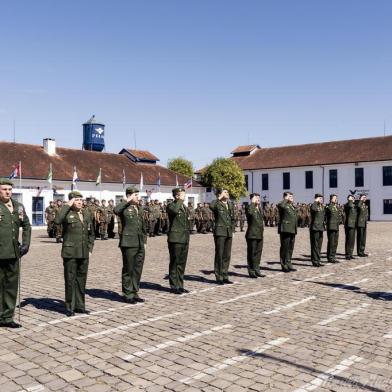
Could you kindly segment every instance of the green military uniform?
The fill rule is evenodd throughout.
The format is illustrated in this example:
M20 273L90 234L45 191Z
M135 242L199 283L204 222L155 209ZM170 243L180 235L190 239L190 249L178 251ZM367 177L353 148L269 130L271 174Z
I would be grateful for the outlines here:
M167 211L169 219L168 244L170 258L169 271L169 280L171 288L175 294L179 294L183 292L188 292L184 288L184 277L189 247L189 239L190 235L189 224L189 211L187 207L185 207L182 200L176 200L167 206ZM180 188L175 188L173 191L174 198L179 192L184 192L186 191Z
M121 220L122 228L119 245L122 253L123 266L122 271L122 292L126 302L134 303L141 300L138 294L145 256L146 230L142 206L132 204L125 200L117 205L113 210ZM134 188L127 188L126 194L138 193L138 190Z
M357 255L360 257L364 257L368 256L365 253L367 228L368 212L368 208L365 202L360 200L357 206Z
M244 227L246 219L246 215L245 206L243 206L239 209L238 214L239 212L239 221L240 231L242 232L244 231Z
M115 226L115 219L114 210L113 212L114 207L112 203L110 201L107 207L107 216L108 226L107 228L108 238L112 239L115 238L114 228Z
M351 199L344 205L345 219L345 256L347 260L353 259L353 251L355 243L355 235L357 220L357 210L355 204Z
M101 240L106 240L107 238L108 225L109 221L108 208L109 207L104 204L104 201L102 201L100 206L97 210L97 219L99 226L99 233Z
M54 238L55 236L55 226L54 221L56 213L56 211L55 206L51 203L45 210L45 217L47 224L47 231L48 235L50 238Z
M74 312L86 312L85 303L85 292L89 261L89 256L93 249L95 236L91 215L87 209L78 210L66 204L62 208L56 218L56 224L61 224L63 227L63 242L61 255L63 259L65 287L65 305L68 315L73 315ZM69 199L83 197L79 192L75 191L69 194Z
M214 215L215 221L214 233L215 249L214 271L217 282L220 284L229 282L228 273L231 257L232 238L235 226L235 219L233 207L229 202L225 203L217 199L210 204L210 208Z
M295 237L297 233L297 212L294 206L286 200L282 200L277 206L279 214L278 232L280 235L280 259L282 270L285 272L289 272L293 270L291 261L294 248L295 241Z
M61 243L62 241L63 232L63 228L61 224L56 224L56 219L62 207L62 203L57 203L56 201L55 211L54 216L55 214L55 220L54 218L55 226L55 231L56 241L57 243Z
M8 203L0 201L0 326L8 326L9 323L19 326L18 324L14 324L13 320L16 304L18 288L19 266L18 258L27 253L30 244L31 236L31 226L23 205L11 198ZM5 180L0 180L0 185L11 185L12 182ZM19 244L19 231L22 227L22 245Z
M310 235L311 259L313 266L320 267L322 243L323 243L323 237L325 214L325 208L319 202L314 202L310 208L310 212L311 216L309 229Z
M336 257L336 253L338 244L339 236L339 227L341 218L339 209L335 203L330 203L325 207L326 220L327 236L328 240L327 247L327 256L328 262L337 263Z
M247 229L245 236L247 244L247 256L248 272L250 277L254 278L261 277L260 268L260 262L262 253L263 245L264 223L264 219L263 214L261 210L258 206L253 203L247 206L245 211L248 224Z

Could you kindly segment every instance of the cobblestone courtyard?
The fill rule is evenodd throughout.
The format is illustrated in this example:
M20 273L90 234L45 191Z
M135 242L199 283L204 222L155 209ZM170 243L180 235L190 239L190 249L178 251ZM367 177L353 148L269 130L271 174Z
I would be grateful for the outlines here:
M371 223L368 228L367 257L349 261L343 260L344 232L340 232L339 264L329 264L321 268L312 268L309 258L308 229L300 229L295 246L294 263L297 273L282 274L278 261L279 239L275 228L266 228L262 261L264 278L248 279L246 267L246 245L243 233L236 233L233 244L231 278L236 284L216 286L213 273L213 235L192 235L186 275L186 288L192 291L179 297L169 292L167 279L168 255L166 237L151 238L148 242L140 296L146 299L146 303L135 305L125 304L121 298L121 259L117 240L97 241L90 263L86 304L92 314L66 318L63 307L64 284L60 246L46 236L43 230L34 231L30 253L22 260L22 300L21 321L24 327L19 330L0 330L0 391L157 391L365 391L392 391L392 244L391 239L392 223ZM325 235L323 249L327 247Z

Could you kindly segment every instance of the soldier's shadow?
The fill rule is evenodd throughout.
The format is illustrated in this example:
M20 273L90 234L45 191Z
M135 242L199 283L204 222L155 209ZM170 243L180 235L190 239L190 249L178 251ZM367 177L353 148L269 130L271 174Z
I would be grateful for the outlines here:
M310 264L298 263L294 263L293 261L292 265L296 266L307 267L314 267ZM292 258L292 260L299 261L310 261L310 259L294 258ZM280 262L267 262L267 264L279 264L280 266Z
M237 273L238 272L229 271L228 274L230 276L244 277L248 277L248 275ZM212 270L200 270L200 272L206 275L210 275L214 274L214 271Z
M118 293L110 290L96 289L86 289L86 295L91 296L89 297L95 298L106 299L112 301L124 302L124 300L122 296Z
M47 310L63 314L65 314L65 306L63 301L58 299L50 298L24 298L21 302L21 308L30 305L34 306L37 309L43 310Z
M140 283L140 288L143 289L159 291L166 292L171 292L171 288L164 286L161 285L157 283L147 282L146 283L145 281Z
M216 284L216 280L211 280L201 276L195 275L184 275L184 280L189 281L194 281L203 283ZM167 280L169 279L169 274L165 275L164 279Z
M261 265L260 268L261 270L272 271L281 271L281 269L276 269L268 267ZM234 268L241 269L246 269L249 267L246 265L233 265ZM267 264L281 264L278 262L267 262ZM242 275L245 276L249 276L247 275Z

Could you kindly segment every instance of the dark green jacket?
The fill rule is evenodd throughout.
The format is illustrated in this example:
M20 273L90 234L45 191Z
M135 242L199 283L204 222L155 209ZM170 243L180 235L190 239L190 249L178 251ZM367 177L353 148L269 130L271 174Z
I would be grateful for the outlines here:
M367 205L363 201L359 201L357 207L357 227L363 228L367 226L368 214L368 209Z
M336 205L331 203L325 207L326 223L326 227L328 231L338 231L339 229L340 221L341 217L340 212Z
M210 203L210 208L214 214L215 220L214 235L222 237L232 237L235 226L235 216L233 207L231 203L226 204L221 201L217 199Z
M167 206L167 210L169 221L168 242L173 243L185 243L189 242L190 235L189 228L189 209L185 206L183 202L179 201L174 201Z
M325 207L316 202L314 202L311 206L310 211L311 215L311 219L310 230L317 231L324 231L325 211Z
M245 236L248 239L256 239L260 240L263 239L264 225L263 213L262 213L261 209L257 207L254 203L249 204L251 205L246 206L245 212L248 225L247 230Z
M19 248L19 230L22 226L22 244L25 245L30 246L31 236L31 227L28 216L27 216L23 205L12 199L12 202L14 210L12 215L4 203L0 201L0 259L14 259L20 257Z
M353 201L349 201L344 205L345 217L345 226L348 228L355 228L357 223L357 210L355 205Z
M114 209L115 214L119 216L122 226L122 232L120 238L119 247L138 247L143 246L146 242L146 232L145 222L143 218L143 208L139 206L136 206L137 211L136 212L135 207L126 201L124 201L117 205Z
M61 224L63 228L63 243L61 256L64 258L74 258L85 259L89 258L89 253L91 253L93 249L95 237L94 230L92 226L92 219L90 213L86 210L82 210L83 222L81 221L77 212L67 205L63 205L55 219L55 223L60 225Z
M294 206L290 203L284 200L277 205L279 213L278 233L286 233L297 234L297 222L298 224L297 212Z

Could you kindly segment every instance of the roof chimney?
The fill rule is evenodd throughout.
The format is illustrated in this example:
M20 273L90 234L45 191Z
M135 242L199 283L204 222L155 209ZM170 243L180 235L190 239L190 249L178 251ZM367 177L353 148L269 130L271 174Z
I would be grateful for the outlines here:
M44 138L46 139L43 139L43 146L44 150L47 154L51 156L56 155L56 144L55 139L48 138Z

